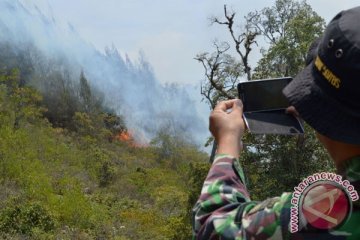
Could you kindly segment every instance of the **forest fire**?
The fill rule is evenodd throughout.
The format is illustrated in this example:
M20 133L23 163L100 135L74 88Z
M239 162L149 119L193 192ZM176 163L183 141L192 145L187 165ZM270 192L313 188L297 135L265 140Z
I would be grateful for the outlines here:
M118 134L115 138L120 141L124 142L128 142L133 141L133 139L132 134L128 131L126 130Z
M140 143L135 140L133 132L130 130L125 130L117 134L117 135L113 138L121 142L124 142L128 144L129 146L137 148L141 148L148 147L148 144L142 143Z

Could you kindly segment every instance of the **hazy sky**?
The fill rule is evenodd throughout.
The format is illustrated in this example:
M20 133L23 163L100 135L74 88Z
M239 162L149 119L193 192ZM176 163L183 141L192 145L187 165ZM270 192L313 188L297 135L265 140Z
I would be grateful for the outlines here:
M224 27L216 26L210 26L208 18L212 16L222 16L224 3L237 12L237 17L240 21L244 15L250 11L260 10L264 7L271 6L275 1L271 0L149 0L28 0L22 0L28 4L37 3L43 11L51 11L59 21L71 23L84 39L93 44L98 50L103 50L105 46L115 45L122 54L128 54L132 59L136 59L140 50L142 50L154 69L155 74L161 82L198 83L203 77L203 67L193 59L197 53L204 51L212 51L211 46L212 41L216 39L222 40L227 39L228 33ZM309 0L307 1L320 16L324 17L327 22L338 12L344 9L357 6L358 0ZM254 62L258 58L259 54L254 54L252 58Z

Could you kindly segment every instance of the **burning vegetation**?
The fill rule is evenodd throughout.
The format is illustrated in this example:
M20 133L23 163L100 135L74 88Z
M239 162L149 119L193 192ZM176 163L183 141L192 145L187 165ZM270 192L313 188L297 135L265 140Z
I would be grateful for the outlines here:
M134 132L130 130L124 130L120 132L114 137L115 140L126 143L130 146L132 147L139 148L144 148L149 146L147 145L149 144L145 143L145 140L141 141L142 140L136 140L134 136Z

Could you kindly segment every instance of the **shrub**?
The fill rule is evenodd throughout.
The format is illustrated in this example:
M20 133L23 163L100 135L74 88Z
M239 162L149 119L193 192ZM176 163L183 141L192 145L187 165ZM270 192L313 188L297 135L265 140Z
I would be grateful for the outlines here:
M55 222L53 218L49 212L38 203L28 203L24 205L16 205L10 206L1 211L0 216L0 231L7 233L15 233L26 234L31 235L34 229L38 229L45 232L51 232L55 227Z

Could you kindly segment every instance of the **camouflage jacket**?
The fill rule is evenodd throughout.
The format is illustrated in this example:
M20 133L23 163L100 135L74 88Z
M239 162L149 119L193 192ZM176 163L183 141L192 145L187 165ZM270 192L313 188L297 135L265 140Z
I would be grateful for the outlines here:
M298 221L304 226L297 232L291 233L291 212L293 193L284 193L279 197L268 199L262 202L256 202L252 201L247 190L243 171L237 159L227 155L217 155L205 181L199 198L193 209L193 239L305 239L360 239L360 207L359 200L352 202L347 219L344 223L330 230L319 229L315 228L303 219ZM348 161L340 173L343 180L348 180L355 189L360 190L360 156Z

